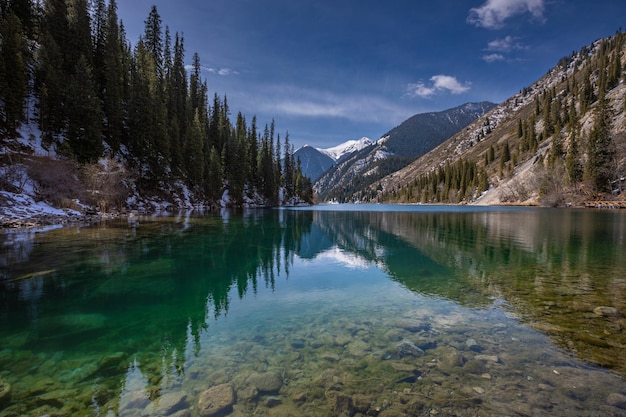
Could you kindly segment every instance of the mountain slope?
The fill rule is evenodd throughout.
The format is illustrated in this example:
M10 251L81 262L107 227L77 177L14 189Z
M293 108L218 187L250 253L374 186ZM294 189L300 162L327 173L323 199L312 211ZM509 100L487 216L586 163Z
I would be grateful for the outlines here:
M303 175L307 176L312 181L316 181L324 172L335 164L335 159L321 151L308 145L305 145L294 152L294 160L300 160L301 167Z
M381 178L404 167L417 157L432 149L479 117L496 104L485 102L480 103L469 103L455 108L440 112L434 112L415 115L390 131L375 143L360 150L343 159L325 173L319 180L315 182L314 189L320 200L354 201L359 200L355 194Z
M373 201L406 202L475 202L480 204L515 203L554 205L580 205L586 200L595 200L620 193L626 184L622 179L626 170L626 120L624 111L626 94L625 75L623 69L626 65L626 35L622 32L583 48L578 52L564 58L542 78L496 107L445 142L399 171L355 194L355 198Z

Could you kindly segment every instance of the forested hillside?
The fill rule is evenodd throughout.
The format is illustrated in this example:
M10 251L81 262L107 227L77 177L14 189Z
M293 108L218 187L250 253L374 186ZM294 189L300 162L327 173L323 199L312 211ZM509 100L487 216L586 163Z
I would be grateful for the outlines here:
M622 191L626 188L626 79L626 34L620 31L611 37L599 40L564 58L542 78L495 108L465 129L407 167L357 194L358 198L371 201L447 203L520 203L556 206L567 205L582 205L586 202L602 200L624 200Z
M129 42L118 18L116 0L43 0L0 0L0 132L2 175L2 189L19 193L20 184L16 177L33 179L40 198L55 196L56 204L75 199L96 203L102 208L123 205L129 195L157 195L175 205L177 197L208 205L277 205L312 200L312 186L294 159L288 133L281 136L275 132L274 121L259 127L255 116L248 118L239 112L233 119L226 95L209 97L209 87L202 77L200 56L194 54L188 66L184 37L165 26L155 6L146 11L145 31L136 43ZM60 185L49 177L69 176L74 186Z

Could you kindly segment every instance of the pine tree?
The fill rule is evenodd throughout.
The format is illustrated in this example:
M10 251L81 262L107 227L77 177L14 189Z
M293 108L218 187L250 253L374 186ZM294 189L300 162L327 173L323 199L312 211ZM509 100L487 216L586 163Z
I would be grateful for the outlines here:
M577 136L578 134L578 124L579 123L575 122L570 132L569 145L566 156L566 168L570 185L576 184L582 180L582 175L583 171L579 159L579 148Z
M65 70L67 74L72 74L77 67L75 65L80 58L84 59L89 68L93 68L93 63L92 59L93 53L91 21L89 10L88 0L67 0L67 15L68 31L65 40L68 43L63 44L62 52L64 53L64 60Z
M287 200L295 195L295 188L294 179L295 169L293 155L293 150L289 142L289 136L288 131L285 136L284 145L284 161L283 166L284 174L284 185L286 193L284 194Z
M102 117L91 70L85 57L81 56L77 61L73 76L69 82L67 92L68 119L67 138L70 153L81 163L95 162L102 155L104 148L102 143L101 130Z
M601 89L598 101L594 114L594 124L588 140L587 153L587 163L585 169L585 178L593 188L599 191L611 191L610 181L614 179L616 163L616 150L611 131L611 116L607 101L604 93Z
M102 104L104 116L104 124L103 131L105 139L114 152L117 152L123 140L124 130L124 116L125 110L122 103L126 102L124 95L124 87L125 83L124 78L126 71L124 67L124 59L122 46L124 41L121 37L117 14L117 5L115 0L111 0L107 9L106 22L106 31L104 43L103 70L101 74L101 89L100 94L102 98Z
M176 32L174 44L174 53L171 66L167 75L167 109L168 131L167 135L170 148L170 162L173 169L178 170L182 168L183 162L182 150L185 136L189 123L194 123L196 108L190 109L188 112L187 105L188 94L187 85L187 74L184 65L184 39ZM204 121L205 115L201 112L198 113L200 123L205 131ZM167 63L170 59L166 57L165 60Z
M206 192L209 198L215 201L219 200L221 198L223 181L221 161L220 155L214 146L210 148L209 155L209 161L205 181Z
M14 136L19 125L24 119L24 106L28 90L27 58L28 54L26 40L20 20L12 9L0 16L0 101L3 105L0 109L0 131L3 135Z
M35 92L39 99L39 125L41 130L44 146L56 143L58 138L65 132L65 85L72 73L65 70L64 57L60 45L64 45L68 36L67 8L65 2L61 0L47 0L44 5L41 27L40 46L38 51L35 86Z
M193 120L187 132L185 152L186 159L185 164L190 185L195 186L201 185L204 179L203 176L203 170L204 166L203 153L204 131L200 121L200 117L197 111L194 115Z
M151 55L154 62L154 68L156 73L159 78L163 78L163 54L162 21L156 6L153 5L147 18L144 23L145 27L143 41L147 50L148 50Z

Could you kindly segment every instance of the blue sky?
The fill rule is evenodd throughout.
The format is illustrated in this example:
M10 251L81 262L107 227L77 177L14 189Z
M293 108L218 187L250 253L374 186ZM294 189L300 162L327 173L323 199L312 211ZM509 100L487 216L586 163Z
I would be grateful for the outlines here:
M261 127L273 119L282 138L288 130L291 143L297 148L305 144L323 148L366 136L375 140L413 114L443 110L472 101L501 102L534 82L562 58L599 38L611 35L626 24L626 1L620 0L424 0L175 0L118 0L118 13L126 28L128 40L135 44L144 29L144 22L152 5L156 5L164 25L184 36L187 63L198 51L210 94L226 95L234 118L239 110L250 120L255 114Z

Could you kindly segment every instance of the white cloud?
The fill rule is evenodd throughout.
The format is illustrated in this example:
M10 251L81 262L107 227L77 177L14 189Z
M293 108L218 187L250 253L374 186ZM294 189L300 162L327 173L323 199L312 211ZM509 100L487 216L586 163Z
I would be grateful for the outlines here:
M509 52L514 50L525 49L526 47L522 44L518 42L518 38L509 35L503 38L494 40L488 43L486 50L490 51L499 52Z
M230 68L216 68L204 66L201 66L201 70L204 71L214 74L222 76L237 75L240 73ZM193 71L193 66L191 65L186 65L185 68L188 71Z
M469 15L467 21L472 24L489 29L498 29L503 27L506 20L511 17L528 12L537 20L544 20L544 15L545 0L487 0L482 6L470 9Z
M430 78L431 83L428 85L422 82L412 83L407 86L407 95L411 97L417 97L428 98L439 92L447 91L453 94L462 94L470 89L469 84L462 84L454 77L446 75L436 75Z
M413 108L405 108L386 98L373 95L355 94L339 94L327 91L322 91L286 85L267 85L255 96L263 98L260 100L256 99L254 104L257 111L270 114L312 118L317 117L340 118L356 122L400 122L413 114Z
M481 58L485 61L489 63L500 61L502 61L506 58L501 54L497 53L493 53L491 54L485 55Z

